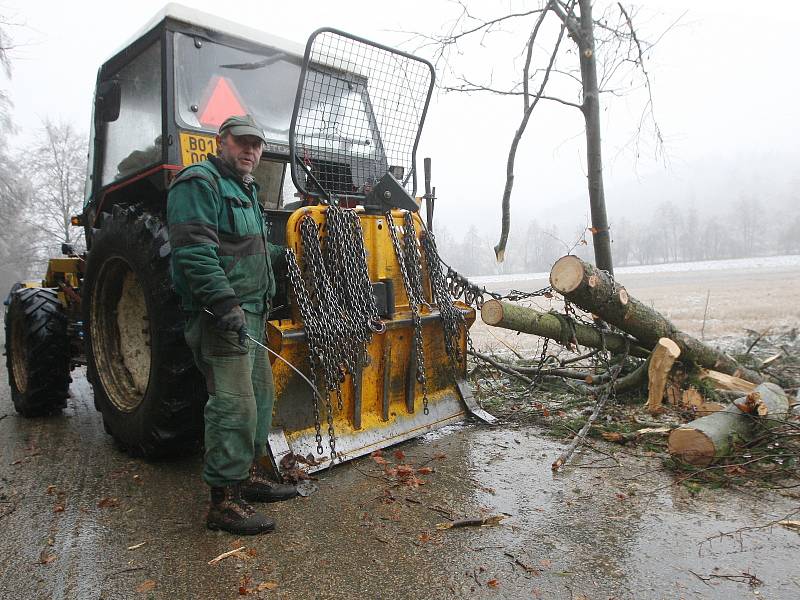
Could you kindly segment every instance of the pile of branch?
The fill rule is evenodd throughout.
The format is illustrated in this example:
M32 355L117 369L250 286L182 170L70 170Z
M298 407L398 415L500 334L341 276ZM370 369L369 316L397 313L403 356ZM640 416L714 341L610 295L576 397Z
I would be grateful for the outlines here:
M553 266L550 276L551 286L568 302L591 314L605 328L589 323L581 323L565 314L545 313L531 308L497 300L484 302L481 313L483 321L490 325L545 337L572 349L578 345L642 359L638 368L624 377L629 387L648 388L647 408L652 415L661 412L664 395L698 414L707 415L672 432L669 443L670 453L688 463L703 465L729 453L735 438L744 440L788 414L788 401L783 391L766 376L741 364L723 352L677 329L667 318L635 298L608 273L571 255L560 258ZM682 391L670 378L677 364L683 372L695 372L706 384L733 395L735 401L728 406L705 401L693 388ZM595 396L605 399L610 377L602 375L587 378L586 385L597 383ZM557 369L549 369L551 375L569 377L571 373L559 373ZM757 404L758 410L746 409ZM524 377L530 373L516 372Z

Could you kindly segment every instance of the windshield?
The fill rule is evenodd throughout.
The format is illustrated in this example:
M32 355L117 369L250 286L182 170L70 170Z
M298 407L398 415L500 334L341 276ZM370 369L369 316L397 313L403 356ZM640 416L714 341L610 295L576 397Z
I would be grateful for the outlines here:
M190 128L216 132L220 124L231 115L252 114L263 127L268 138L282 145L288 145L289 128L300 71L300 58L269 48L263 48L257 52L245 51L215 43L203 38L175 33L175 76L177 111L180 122ZM288 148L281 148L280 153L288 153Z
M297 144L337 155L355 155L361 157L375 158L380 149L380 141L376 133L374 118L367 93L366 79L352 74L325 70L318 66L311 66L307 78L309 88L297 119Z

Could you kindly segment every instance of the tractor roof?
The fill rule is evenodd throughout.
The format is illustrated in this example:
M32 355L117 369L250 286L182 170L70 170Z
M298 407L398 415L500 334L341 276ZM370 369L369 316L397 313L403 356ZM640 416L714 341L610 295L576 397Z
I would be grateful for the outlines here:
M184 23L224 34L232 37L273 48L294 55L302 57L305 49L303 45L296 42L260 31L211 14L176 3L169 3L154 16L154 17L120 48L109 57L112 58L156 27L165 20L169 20Z

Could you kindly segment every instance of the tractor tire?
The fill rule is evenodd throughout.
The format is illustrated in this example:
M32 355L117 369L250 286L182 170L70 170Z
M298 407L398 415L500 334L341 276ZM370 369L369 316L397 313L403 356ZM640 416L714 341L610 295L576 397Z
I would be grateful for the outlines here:
M67 318L55 291L47 288L24 288L16 285L9 297L5 323L7 366L13 404L18 413L26 417L35 417L60 412L66 405L66 400L69 394L70 374L70 345L67 329Z
M136 207L114 206L112 212L100 214L87 262L82 299L86 339L87 377L93 388L96 409L102 413L105 428L114 438L118 446L133 455L153 458L181 454L197 445L202 429L202 413L206 397L204 384L183 337L184 319L169 274L170 249L167 228L160 218Z

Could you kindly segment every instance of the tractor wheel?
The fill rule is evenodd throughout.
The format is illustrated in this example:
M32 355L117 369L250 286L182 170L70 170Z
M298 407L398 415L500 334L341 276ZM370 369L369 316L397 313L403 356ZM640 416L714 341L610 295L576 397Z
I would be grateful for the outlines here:
M87 359L87 376L93 388L96 408L102 413L106 429L120 446L132 454L151 458L176 454L196 444L202 427L202 411L205 399L205 389L183 336L184 321L168 270L170 249L166 225L157 217L134 207L126 208L115 206L112 213L102 213L98 220L100 227L94 233L83 286L83 301Z
M47 288L22 288L16 287L9 296L9 303L5 318L6 352L9 381L13 403L17 412L26 417L34 417L57 412L66 406L70 381L70 344L67 332L67 318L55 291Z

